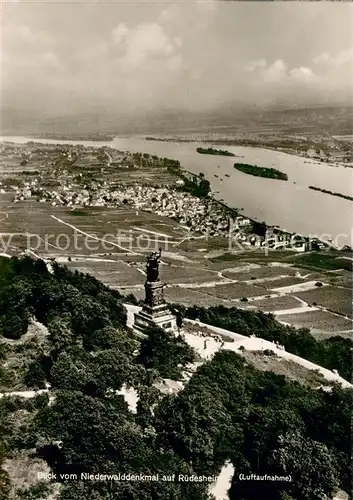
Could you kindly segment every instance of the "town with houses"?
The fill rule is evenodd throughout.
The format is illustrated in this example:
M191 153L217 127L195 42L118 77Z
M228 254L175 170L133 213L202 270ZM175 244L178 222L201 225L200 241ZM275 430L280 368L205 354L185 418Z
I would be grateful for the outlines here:
M73 211L79 208L97 207L114 208L123 207L151 213L177 221L194 237L232 238L249 247L266 247L279 249L289 247L297 251L304 251L308 249L308 238L291 234L277 227L266 226L260 232L254 228L259 224L215 199L211 191L207 197L196 196L186 190L184 181L178 170L168 168L170 162L174 167L173 160L163 159L147 154L123 152L105 147L96 147L45 145L30 143L19 145L4 143L1 149L3 175L0 184L0 193L11 193L11 200L14 204L28 200L32 200L55 207L64 206ZM327 243L316 239L309 244L315 244L317 249L329 248ZM189 178L197 182L198 178L189 172L182 171ZM142 183L138 174L143 169L144 176Z
M352 2L255 2L204 0L70 1L8 0L1 3L2 25L0 172L0 500L353 500L352 450L353 352L353 234L352 230L353 106Z

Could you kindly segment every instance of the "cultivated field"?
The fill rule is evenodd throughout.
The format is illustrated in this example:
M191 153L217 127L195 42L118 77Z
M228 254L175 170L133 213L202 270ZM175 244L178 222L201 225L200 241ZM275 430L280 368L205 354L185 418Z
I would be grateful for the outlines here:
M347 316L352 317L352 293L350 289L342 288L334 286L330 286L328 287L324 287L309 291L298 293L298 296L310 304L314 304L314 302L318 305L326 308L331 311Z
M352 324L351 320L342 317L331 313L327 311L317 310L306 312L298 314L281 315L278 319L283 322L291 324L298 327L305 327L324 332L330 332L334 333L345 332L352 332Z
M297 270L289 266L284 267L282 266L278 267L270 266L260 266L257 268L253 268L247 272L243 272L240 270L235 269L223 271L222 274L226 277L237 280L241 281L256 280L266 278L272 278L288 276L295 276Z
M66 265L71 269L75 269L85 273L89 273L110 287L115 288L116 286L143 285L145 279L145 275L138 271L138 270L134 265L119 261L112 262L102 261L86 261L82 262L67 262Z
M258 309L262 310L265 312L269 312L289 309L293 309L298 307L302 304L295 298L289 295L282 295L284 296L279 296L271 298L267 298L260 300L256 300L256 303L253 305Z
M346 256L334 251L328 253L318 252L314 252L302 254L303 255L292 256L285 261L290 262L298 266L302 266L308 268L317 268L326 270L345 269L352 272L352 263L351 256L348 251Z
M260 296L264 295L264 290L258 287L245 284L233 283L228 284L224 284L216 285L212 288L206 287L198 288L198 291L206 294L221 298L228 300L253 297Z
M161 266L160 271L163 276L163 281L169 284L174 284L180 283L188 285L191 287L196 284L199 284L211 282L217 282L223 280L217 274L209 270L194 265L191 268L190 264L179 262L179 265Z
M276 290L274 289L295 285L305 283L305 281L303 278L292 276L288 277L281 278L262 281L254 281L254 285L255 284L269 290Z
M145 263L146 255L162 246L163 250L160 269L161 279L168 285L165 292L166 300L187 305L212 306L221 304L231 307L238 307L281 313L278 319L292 324L313 328L315 332L329 332L338 333L352 328L348 320L320 309L328 309L344 315L350 315L352 311L351 281L352 273L347 269L338 269L338 264L350 262L334 252L321 256L313 253L299 256L290 252L272 251L267 255L261 250L232 254L228 252L226 238L188 240L188 231L178 223L153 213L129 208L112 208L94 207L71 210L66 207L40 203L33 199L13 203L13 194L0 194L1 238L1 253L17 255L29 248L38 257L54 258L71 268L92 274L109 286L127 294L133 292L138 299L144 299ZM308 306L315 303L320 310L308 312ZM315 287L316 280L330 286ZM300 283L312 289L300 291ZM292 314L286 314L286 310L294 310ZM319 261L319 268L312 267ZM301 266L305 262L306 269Z
M178 287L168 287L165 291L165 297L168 302L173 303L180 303L187 306L194 305L203 307L207 307L221 305L231 307L235 305L230 301L222 299L222 298L200 292L199 289L190 289Z

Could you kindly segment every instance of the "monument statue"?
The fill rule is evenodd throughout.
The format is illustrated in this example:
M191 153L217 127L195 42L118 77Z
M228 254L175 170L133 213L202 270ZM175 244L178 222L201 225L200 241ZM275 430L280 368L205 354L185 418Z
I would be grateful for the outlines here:
M169 309L167 304L165 301L163 291L165 284L160 281L159 276L159 267L162 250L160 247L158 252L153 252L147 257L145 291L145 299L143 309L134 314L134 329L138 332L142 333L152 326L158 326L168 331L177 331L176 319Z
M155 252L152 252L147 258L146 275L147 273L147 282L154 282L159 281L159 262L161 255L161 248L159 248L159 253Z

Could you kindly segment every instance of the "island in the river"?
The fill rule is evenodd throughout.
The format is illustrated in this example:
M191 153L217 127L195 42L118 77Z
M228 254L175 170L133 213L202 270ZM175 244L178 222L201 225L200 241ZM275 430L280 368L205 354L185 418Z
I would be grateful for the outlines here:
M288 181L288 175L276 169L272 168L267 168L259 167L255 165L251 165L242 163L235 163L233 167L244 173L259 177L261 177Z
M211 148L205 148L199 147L195 150L199 153L202 154L216 155L223 156L229 156L233 157L236 156L235 154L226 150L219 150L209 147Z
M329 190L328 190L313 186L309 186L309 190L310 189L334 196L353 201L353 197L339 193L333 192Z

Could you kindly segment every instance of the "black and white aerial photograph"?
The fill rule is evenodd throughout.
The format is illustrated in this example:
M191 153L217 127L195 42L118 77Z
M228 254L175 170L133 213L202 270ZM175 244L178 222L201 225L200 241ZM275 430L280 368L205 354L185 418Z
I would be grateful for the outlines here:
M1 0L0 157L0 500L353 500L352 466L353 350L352 300L353 228L353 3L336 1L108 0Z

